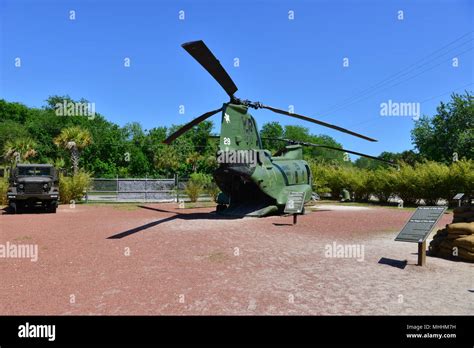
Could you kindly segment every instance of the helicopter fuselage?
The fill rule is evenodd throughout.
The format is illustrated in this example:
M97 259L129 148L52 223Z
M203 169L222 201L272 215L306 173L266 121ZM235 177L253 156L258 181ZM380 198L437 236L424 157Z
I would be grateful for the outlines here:
M227 205L231 207L247 205L250 212L259 211L256 215L260 216L282 211L287 201L290 192L305 192L305 202L310 199L312 191L311 184L311 172L308 163L303 160L302 149L301 145L290 145L285 147L280 156L272 157L268 150L263 149L255 120L248 112L248 108L244 105L224 104L222 115L221 131L218 155L219 168L213 173L217 184L224 194L218 203ZM253 202L253 208L248 205Z

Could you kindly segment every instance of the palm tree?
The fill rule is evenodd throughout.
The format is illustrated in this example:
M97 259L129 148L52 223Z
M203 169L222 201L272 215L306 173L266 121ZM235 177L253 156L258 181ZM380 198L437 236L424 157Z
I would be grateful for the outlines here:
M63 158L59 157L55 159L48 158L46 161L46 163L51 164L57 169L61 170L64 169L65 165L65 161Z
M36 142L32 139L28 137L18 138L13 140L9 140L5 143L4 148L4 157L12 162L28 162L29 159L36 156L37 152L35 148L37 147Z
M58 136L54 139L54 143L58 146L70 151L71 155L71 160L73 168L74 175L77 174L79 166L80 154L83 149L92 143L92 137L89 131L78 126L72 126L74 127L63 128Z
M166 175L170 175L174 174L179 167L180 166L179 157L175 148L171 147L159 146L154 149L154 161L155 167L161 171Z
M192 171L195 172L197 171L197 167L198 163L202 160L202 156L198 153L197 152L193 152L186 158L186 162L187 164L191 164L192 168Z

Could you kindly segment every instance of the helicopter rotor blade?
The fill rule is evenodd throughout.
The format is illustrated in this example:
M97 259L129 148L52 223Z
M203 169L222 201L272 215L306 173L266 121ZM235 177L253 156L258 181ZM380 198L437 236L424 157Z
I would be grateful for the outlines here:
M308 145L311 146L325 148L338 151L349 153L359 156L364 157L383 162L393 165L395 165L395 163L391 161L387 160L377 157L361 153L350 150L340 148L332 147L333 146L319 145L315 144L313 145Z
M168 145L172 142L177 138L189 130L193 127L202 122L208 118L219 112L223 110L222 106L221 108L207 112L196 118L191 121L182 127L172 134L166 139L162 142Z
M339 131L345 133L364 139L369 141L376 142L377 140L358 133L352 131L338 126L321 121L302 115L288 112L284 110L278 109L273 107L260 104L259 107L281 114L300 119L307 121Z
M265 138L263 139L282 141L293 144L299 144L299 145L315 147L319 148L323 148L344 152L349 153L360 156L387 163L392 165L396 165L394 162L377 157L358 152L341 148L326 145L309 143L309 142L298 141L289 139L279 138L274 138L268 137L270 138ZM281 150L276 153L281 153L282 151Z
M238 89L235 84L226 71L222 66L219 61L209 49L202 40L183 43L182 46L197 62L199 62L209 73L221 86L231 98Z

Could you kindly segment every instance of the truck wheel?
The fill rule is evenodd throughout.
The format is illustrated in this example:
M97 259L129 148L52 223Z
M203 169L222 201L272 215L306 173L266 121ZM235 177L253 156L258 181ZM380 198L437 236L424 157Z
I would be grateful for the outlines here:
M10 203L9 206L9 210L10 214L16 214L17 212L17 207L16 203Z
M55 201L51 202L50 202L47 208L47 210L51 213L56 213L57 207L57 202Z

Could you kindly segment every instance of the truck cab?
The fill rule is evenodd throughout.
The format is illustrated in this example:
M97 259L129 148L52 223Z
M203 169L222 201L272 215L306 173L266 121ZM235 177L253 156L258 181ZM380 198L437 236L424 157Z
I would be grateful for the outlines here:
M9 187L7 191L7 197L10 210L13 214L19 212L25 208L33 208L38 206L42 207L45 211L55 213L57 208L59 197L59 179L57 170L51 164L17 164L10 172L9 183Z

